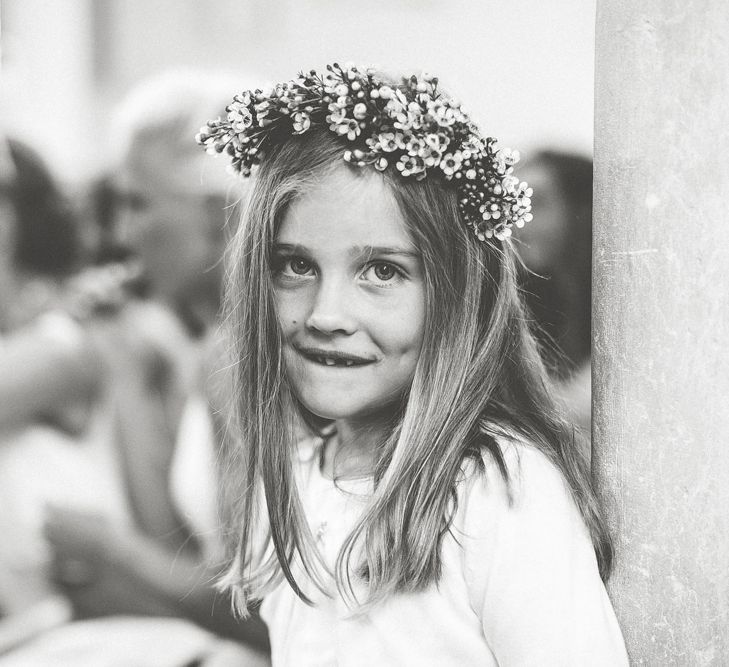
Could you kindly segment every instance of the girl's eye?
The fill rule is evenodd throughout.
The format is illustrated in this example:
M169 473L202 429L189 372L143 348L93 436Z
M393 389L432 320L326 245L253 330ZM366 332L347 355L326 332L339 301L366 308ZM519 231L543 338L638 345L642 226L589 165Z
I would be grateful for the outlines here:
M392 279L396 274L395 268L391 264L380 263L373 266L376 277L381 280L386 281Z
M376 282L392 282L394 278L398 278L401 274L397 267L392 264L385 262L378 262L373 264L366 270L365 275L367 278Z
M284 279L294 280L304 276L309 276L313 274L313 263L301 257L293 256L283 256L276 259L274 264L275 272L279 278Z
M312 267L311 263L301 258L290 258L286 263L290 268L293 273L297 275L305 275L310 272Z

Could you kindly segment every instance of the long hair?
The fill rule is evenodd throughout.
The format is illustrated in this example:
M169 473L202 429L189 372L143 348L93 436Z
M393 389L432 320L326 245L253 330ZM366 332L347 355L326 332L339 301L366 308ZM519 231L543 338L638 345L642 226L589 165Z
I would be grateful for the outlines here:
M340 592L357 603L351 576L366 578L368 606L395 592L419 590L438 580L441 569L441 544L455 510L456 489L466 457L480 464L490 455L504 476L509 476L496 438L510 435L532 442L561 470L591 533L602 576L607 577L611 561L611 549L585 466L551 398L549 380L527 321L517 285L515 254L509 243L479 243L461 221L454 191L435 177L413 182L383 173L395 197L412 238L421 255L426 287L426 318L423 342L412 385L387 440L379 447L373 472L375 489L366 509L341 548L334 574ZM297 572L323 592L327 592L321 563L298 496L294 474L297 423L306 419L287 380L271 279L270 250L288 205L310 185L336 167L358 170L343 163L341 143L326 132L314 129L273 149L259 170L231 250L227 300L227 321L233 338L233 392L236 410L235 438L230 438L222 460L229 568L223 582L239 594L239 609L283 577L303 600L310 600Z

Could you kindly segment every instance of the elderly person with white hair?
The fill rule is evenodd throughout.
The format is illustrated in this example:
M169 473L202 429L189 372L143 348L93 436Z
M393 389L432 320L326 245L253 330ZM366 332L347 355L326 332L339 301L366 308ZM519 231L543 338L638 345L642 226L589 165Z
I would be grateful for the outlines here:
M194 658L211 653L212 640L221 636L237 641L226 649L249 664L266 664L266 629L257 617L243 624L232 617L229 602L215 590L216 560L220 555L215 494L216 429L208 395L222 278L222 260L229 209L240 198L233 179L201 157L193 139L202 119L223 112L231 88L228 79L205 72L188 71L163 74L139 85L119 107L114 127L115 151L118 158L113 178L116 195L116 236L139 261L145 298L130 298L110 316L96 318L89 328L93 352L100 360L100 385L111 410L112 454L109 461L121 488L126 517L121 521L103 511L80 510L57 502L48 505L44 530L54 556L54 583L72 603L76 618L117 617L103 621L86 621L87 630L79 634L78 623L46 636L44 654L61 656L76 646L93 655L88 643L99 644L114 626L130 647L151 632L158 640L146 643L146 664L155 664L155 644L165 653L166 637L199 638L188 647ZM119 616L136 616L133 626ZM151 621L140 616L168 617Z

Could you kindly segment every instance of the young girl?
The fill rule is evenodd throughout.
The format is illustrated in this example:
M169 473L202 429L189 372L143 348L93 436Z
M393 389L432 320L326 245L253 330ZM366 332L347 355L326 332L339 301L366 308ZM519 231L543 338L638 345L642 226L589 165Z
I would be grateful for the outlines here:
M511 174L518 156L485 139L457 102L441 92L434 76L410 77L397 84L369 70L334 65L265 91L244 92L233 99L226 118L208 122L197 139L213 152L226 152L244 177L256 170L246 211L233 243L228 291L237 420L222 467L231 563L224 583L236 592L241 610L262 599L261 613L270 630L273 665L627 665L622 637L602 581L610 571L611 545L584 468L550 396L549 383L515 284L515 255L509 239L512 229L530 221L530 189Z

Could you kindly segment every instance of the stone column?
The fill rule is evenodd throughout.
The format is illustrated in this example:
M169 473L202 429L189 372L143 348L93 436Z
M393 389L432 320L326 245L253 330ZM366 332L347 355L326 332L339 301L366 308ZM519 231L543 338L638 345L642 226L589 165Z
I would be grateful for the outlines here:
M593 319L593 473L616 537L617 563L609 588L634 665L729 665L729 3L724 0L598 0L596 45L595 204Z

